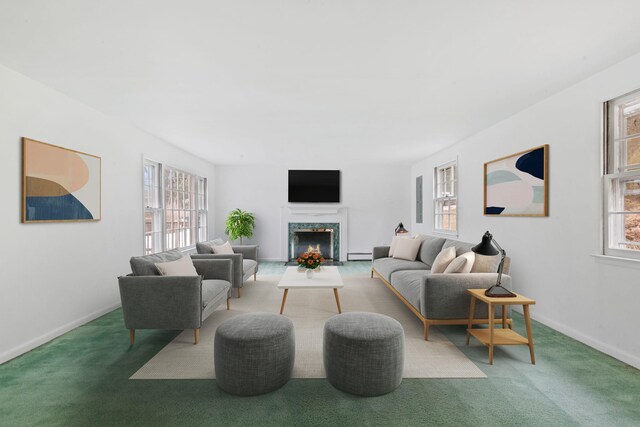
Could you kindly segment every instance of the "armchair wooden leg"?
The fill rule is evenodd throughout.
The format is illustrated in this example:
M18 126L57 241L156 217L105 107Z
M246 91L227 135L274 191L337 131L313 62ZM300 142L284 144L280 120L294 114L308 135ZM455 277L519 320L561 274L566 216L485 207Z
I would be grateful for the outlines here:
M427 341L428 341L429 323L426 321L423 322L424 330L424 340Z
M227 298L226 302L227 308L227 310L230 310L230 298Z
M254 276L253 274L254 278L254 283L257 279L256 278L257 272L254 272Z
M373 278L374 273L372 268L371 273L371 278Z
M194 328L194 344L197 345L199 343L200 339L200 328L196 328L195 330Z
M133 346L135 342L135 329L132 329L128 332L130 332L130 345Z
M241 288L237 288L237 298L240 298L241 296Z

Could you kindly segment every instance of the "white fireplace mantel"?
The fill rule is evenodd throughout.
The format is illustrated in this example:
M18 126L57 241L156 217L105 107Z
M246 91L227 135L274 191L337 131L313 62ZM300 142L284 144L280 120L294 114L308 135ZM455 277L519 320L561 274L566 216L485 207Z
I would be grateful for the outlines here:
M289 206L288 208L290 215L309 215L313 216L328 215L337 215L342 207L328 207L306 206Z
M280 254L281 260L288 260L288 223L295 223L331 222L340 224L340 261L345 261L348 247L348 208L344 206L330 206L324 205L320 206L308 205L299 206L285 205L281 207L281 234Z

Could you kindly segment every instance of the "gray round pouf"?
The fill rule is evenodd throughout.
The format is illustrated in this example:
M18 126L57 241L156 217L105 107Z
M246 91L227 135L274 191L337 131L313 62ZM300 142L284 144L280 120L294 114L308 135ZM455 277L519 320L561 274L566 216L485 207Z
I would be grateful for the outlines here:
M290 378L294 362L295 350L294 328L291 320L284 316L268 313L253 313L236 316L222 323L216 330L214 342L214 361L217 385L224 391L235 395L248 396L266 393L282 387Z
M348 393L363 396L375 396L389 393L398 387L402 380L404 361L404 332L400 323L387 316L374 313L353 312L334 316L325 323L323 353L324 365L328 380L334 387Z

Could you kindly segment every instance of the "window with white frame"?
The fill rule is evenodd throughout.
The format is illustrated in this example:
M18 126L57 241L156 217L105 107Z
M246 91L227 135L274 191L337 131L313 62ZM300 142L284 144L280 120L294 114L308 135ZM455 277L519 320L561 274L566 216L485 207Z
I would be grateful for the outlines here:
M434 230L437 232L451 234L457 234L457 161L452 161L434 168Z
M605 153L606 157L604 183L604 196L605 230L604 253L608 255L640 259L640 90L605 103Z
M153 161L145 160L144 165L144 200L145 210L144 253L148 254L176 248L185 248L194 246L196 242L207 240L207 218L208 214L207 183L206 178L182 171Z

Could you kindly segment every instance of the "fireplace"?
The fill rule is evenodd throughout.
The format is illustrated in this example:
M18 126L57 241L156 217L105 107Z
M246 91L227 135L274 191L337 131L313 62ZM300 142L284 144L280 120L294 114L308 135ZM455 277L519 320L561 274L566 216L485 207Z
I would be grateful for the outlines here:
M289 260L294 261L302 252L319 252L327 261L339 261L340 251L340 231L339 224L335 223L289 223Z

